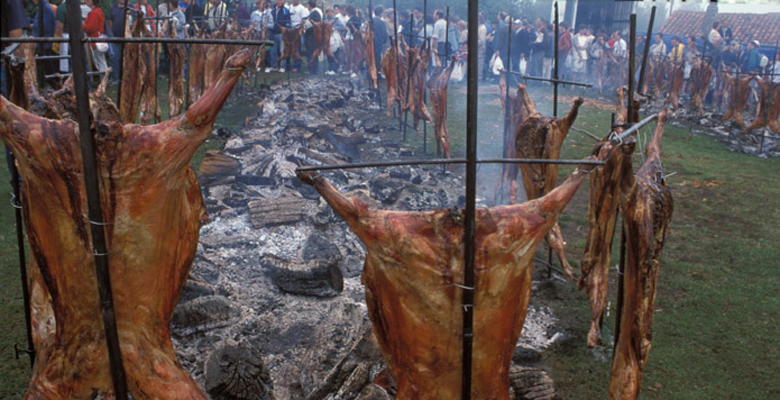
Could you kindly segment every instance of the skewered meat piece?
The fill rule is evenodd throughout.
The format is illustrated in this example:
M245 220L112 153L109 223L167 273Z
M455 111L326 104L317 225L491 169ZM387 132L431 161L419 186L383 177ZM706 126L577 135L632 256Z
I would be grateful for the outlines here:
M524 85L518 84L517 93L509 91L509 123L504 133L504 158L517 158L516 141L517 128L526 120L531 113L531 111L525 107L527 103L535 106L528 93ZM512 203L516 202L518 165L514 164L510 164L501 166L501 176L496 189L496 204L503 202L505 194L509 193L510 198L507 200ZM507 74L504 72L499 80L499 96L505 113L506 111L506 80ZM507 183L509 186L508 192L506 190Z
M437 154L442 154L447 158L451 158L449 146L449 138L447 128L447 94L450 77L455 65L454 59L447 68L437 68L433 73L427 84L430 95L430 100L432 105L434 129L437 141Z
M369 75L371 88L374 89L378 88L378 74L375 55L374 35L373 30L368 27L365 31L363 38L365 43L365 61Z
M122 122L132 123L137 122L141 112L141 102L148 81L147 76L149 72L147 56L151 51L148 44L140 43L126 43L124 46L124 53L122 69L122 85L120 107L120 114ZM138 17L133 25L127 23L125 37L143 37L145 29L144 20Z
M22 43L10 58L6 64L8 69L8 86L10 99L17 105L34 113L48 118L57 119L61 117L61 110L57 103L51 100L50 96L42 96L38 88L36 70L37 66L36 57L36 43Z
M523 100L528 117L518 126L515 135L515 150L518 157L523 158L556 159L560 158L560 150L570 128L576 119L579 108L583 102L583 98L577 98L567 116L558 120L545 116L538 112L524 85L519 84L519 95ZM554 188L558 177L558 164L520 164L519 168L522 173L523 183L527 199L539 198ZM547 238L548 244L554 249L562 264L567 278L573 279L573 269L565 254L565 244L559 226L554 226ZM516 202L516 190L509 195L512 203ZM516 175L511 179L516 182ZM512 188L517 185L513 183Z
M776 134L780 134L780 121L777 120L780 113L780 83L774 83L770 80L756 76L755 78L759 86L759 103L756 114L756 118L751 125L744 129L744 133L747 133L754 129L763 127L767 127Z
M283 48L281 60L290 60L287 62L292 62L293 59L298 60L302 60L301 49L301 37L304 25L302 23L299 27L291 28L281 27L282 33Z
M387 116L391 116L393 108L400 100L398 90L398 85L399 79L398 72L398 47L392 44L384 53L381 62L382 70L385 76L387 86L387 90L386 94L387 98L386 112Z
M626 239L626 259L623 276L623 301L614 359L612 365L609 393L610 400L636 400L640 390L643 370L647 363L652 339L651 331L657 282L661 261L662 252L673 209L671 189L666 185L661 159L661 143L666 113L661 111L653 137L646 148L646 160L634 176L628 175L621 185L621 208Z
M334 31L333 28L333 23L329 22L320 22L310 21L312 25L315 46L312 54L312 58L320 57L318 56L323 53L327 56L333 57L333 52L330 46L330 41Z
M185 93L184 78L185 48L183 44L168 43L167 45L169 64L169 80L168 93L169 115L171 117L176 116L184 112ZM168 21L169 37L175 37L175 30L172 22Z
M204 82L206 58L206 52L209 46L205 44L192 44L190 47L188 84L189 88L189 99L190 103L197 101L204 91ZM196 37L201 38L206 37L201 33Z
M463 211L449 209L415 212L376 210L357 198L346 198L321 176L301 172L298 178L313 185L367 247L366 259L362 276L370 318L381 350L396 380L398 400L460 399L462 359L462 290L458 285L463 282ZM523 325L531 292L533 258L535 251L581 183L590 167L582 165L564 183L543 197L522 204L478 209L476 219L475 301L472 399L509 400L509 370L512 354Z
M727 82L729 93L729 102L727 110L722 119L723 123L732 119L740 128L745 128L746 124L744 118L743 113L746 107L751 90L750 85L750 81L755 77L752 75L744 75L741 77L736 77L732 74L726 74L725 78Z
M668 104L673 108L676 108L680 106L679 96L683 86L684 80L684 72L683 65L675 63L672 67L670 78L671 78L671 85L669 91L669 95L666 102Z
M366 45L363 34L360 30L355 30L357 31L351 32L352 38L345 41L345 45L347 61L347 70L355 73L359 72L361 67L366 60Z
M703 104L703 99L706 97L714 71L709 62L702 60L697 60L696 64L692 70L690 77L691 99L691 105L696 112L700 115L704 113Z
M120 342L129 389L135 399L206 399L199 387L177 361L169 333L169 322L195 254L200 224L204 210L200 189L189 162L196 149L210 134L216 116L249 60L249 51L241 51L230 58L217 84L209 90L183 115L155 125L145 126L114 121L98 125L96 131L98 172L109 253L110 274ZM95 276L94 258L87 211L77 124L70 119L49 120L27 112L0 97L0 137L15 153L25 185L23 198L28 236L34 266L46 287L34 287L31 309L34 313L37 360L25 399L71 399L114 398Z
M405 109L408 109L414 117L414 122L413 126L417 131L420 120L431 122L433 118L430 114L425 103L426 76L430 59L430 53L427 49L427 46L424 45L418 48L414 47L410 47L407 52L412 61L409 76L408 86Z
M204 90L208 90L217 80L227 57L227 50L226 46L218 45L207 45L205 52L205 60L203 79ZM213 39L226 39L226 34L227 24L224 24L210 36Z

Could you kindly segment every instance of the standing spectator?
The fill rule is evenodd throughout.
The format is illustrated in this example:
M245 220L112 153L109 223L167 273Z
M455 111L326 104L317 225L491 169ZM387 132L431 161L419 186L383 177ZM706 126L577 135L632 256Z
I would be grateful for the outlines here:
M444 17L444 12L440 10L436 10L434 14L435 21L433 29L432 40L432 47L434 48L443 64L446 64L445 56L448 52L446 39L448 26L447 27L447 22Z
M650 48L649 52L651 57L656 59L663 58L667 54L667 50L666 45L661 34L656 34L654 44Z
M512 66L514 71L520 71L520 59L529 54L531 38L531 33L529 32L528 25L519 20L518 28L515 32L512 39L512 53L511 57L512 61Z
M62 37L66 39L69 38L68 22L66 17L67 15L67 0L63 0L59 5L56 12L55 33L55 37ZM70 71L69 60L68 58L63 58L59 60L59 69L61 73L67 73ZM66 41L59 44L59 53L61 56L65 56L69 55L69 45Z
M334 30L330 42L330 47L332 55L328 55L328 69L325 74L328 75L335 75L337 70L339 69L339 61L342 51L343 44L342 39L341 32L343 32L345 27L341 23L338 17L335 9L328 9L326 12L326 22L333 24Z
M552 76L552 72L554 52L554 37L552 24L548 24L544 31L542 47L544 48L543 59L543 77L550 79Z
M485 58L486 54L487 32L487 28L485 22L485 18L483 14L480 14L478 19L479 23L478 28L478 61L477 65L480 66L484 65Z
M194 36L198 33L204 30L205 25L203 22L204 13L203 8L196 0L184 0L186 4L185 16L187 20L187 24L190 26L189 33L190 36Z
M672 40L672 46L669 55L670 60L675 64L682 64L684 60L684 53L685 45L681 41L679 37L673 37Z
M94 0L84 0L84 4L91 8L83 25L83 30L88 37L97 38L104 35L105 17L102 9L94 4ZM108 43L90 43L88 46L91 54L94 67L96 71L103 72L107 70L106 54L108 47Z
M55 18L54 13L50 4L47 0L33 0L33 4L35 4L35 14L32 23L32 31L34 36L50 37L54 36L55 24ZM57 71L57 66L55 61L51 60L40 61L45 75L52 74ZM52 43L43 43L43 54L49 56L53 55L52 47ZM41 8L43 9L43 21L42 28L39 24L41 13ZM41 5L41 1L43 1L42 6Z
M310 73L314 74L318 73L319 67L319 61L318 57L313 57L313 53L318 44L315 42L313 26L312 23L321 23L324 17L321 9L318 8L316 0L309 0L308 5L308 15L305 24L307 27L304 36L304 42L306 45L306 50L308 61L308 65Z
M381 72L381 58L388 40L388 32L387 27L381 16L385 9L381 6L377 6L374 10L374 14L372 18L375 64L377 69Z
M572 39L572 34L567 24L561 22L558 41L559 55L559 61L560 74L564 79L569 78L569 72L572 61L571 57Z
M110 12L111 22L111 33L113 37L124 37L123 25L124 13L123 3L119 1L115 1L112 6ZM121 70L120 57L122 50L122 44L118 43L109 43L111 64L112 69L111 78L113 82L117 82L121 77Z
M612 44L612 52L613 56L619 59L626 59L628 55L627 43L622 37L621 31L616 31L613 33Z
M227 4L220 0L209 0L204 9L204 15L206 19L208 30L213 32L224 23L225 23L228 16Z
M301 4L300 0L292 0L292 4L287 8L289 8L291 21L290 25L292 28L296 28L302 24L304 19L306 19L309 15L309 10L305 6Z
M757 40L753 40L748 43L748 48L746 52L745 60L743 64L743 71L750 73L759 73L761 69L761 55L758 49L760 46L760 42Z
M502 11L497 14L496 21L496 30L494 42L494 51L498 53L505 68L508 69L512 66L509 65L509 54L507 54L509 29L508 24L508 15Z
M708 50L713 52L712 53L713 58L717 58L717 53L719 53L722 46L723 38L718 29L719 27L719 22L713 23L713 27L709 33L707 40L708 44Z
M29 27L28 18L27 20L21 0L4 0L0 2L0 27L2 30L0 36L5 37L19 37L23 35L23 30ZM6 63L0 63L0 90L3 95L7 95L8 88L7 84ZM3 44L0 47L1 50L7 45ZM10 164L10 157L7 158Z
M534 38L531 46L532 52L532 74L538 76L542 76L544 73L543 59L547 57L546 53L547 49L544 44L546 33L544 24L537 24L535 31L533 32Z
M772 77L772 82L775 83L780 83L780 52L776 52L775 56L775 60L773 65L771 68L770 73L773 74Z
M605 56L605 52L607 48L605 33L599 33L595 40L594 39L588 49L589 63L588 73L591 78L587 81L599 83L599 79L602 75L601 66L602 65L601 60Z
M282 37L282 28L289 28L291 23L291 18L290 11L284 4L284 0L275 0L275 4L271 12L274 23L271 33L274 45L268 53L269 59L269 67L264 71L270 72L275 68L279 68L279 72L285 73L285 68L281 67L279 59L281 55Z
M594 39L595 39L586 27L581 27L578 33L572 37L572 55L571 72L577 80L585 80L587 75L588 55L588 51Z
M720 60L720 64L726 67L731 68L735 68L739 63L739 54L738 45L735 41L725 46L724 50L721 54Z
M185 34L186 18L183 10L179 7L178 0L167 0L168 6L168 12L170 17L171 17L168 23L172 24L172 28L175 33L175 37L179 39L185 38Z

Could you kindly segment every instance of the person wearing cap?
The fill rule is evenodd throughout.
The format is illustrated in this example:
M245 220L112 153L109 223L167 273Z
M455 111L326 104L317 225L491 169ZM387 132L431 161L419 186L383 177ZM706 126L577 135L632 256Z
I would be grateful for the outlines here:
M748 43L748 49L746 55L745 62L743 65L743 71L751 73L759 73L761 68L760 64L761 62L761 55L758 49L760 46L760 42L757 40L753 40Z

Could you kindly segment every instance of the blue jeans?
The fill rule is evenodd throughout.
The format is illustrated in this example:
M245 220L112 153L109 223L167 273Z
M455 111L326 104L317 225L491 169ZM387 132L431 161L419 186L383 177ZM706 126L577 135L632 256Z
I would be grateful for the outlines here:
M111 76L112 81L118 81L121 77L121 67L120 63L121 49L121 44L117 43L109 43L110 49L110 53L111 60L110 65L112 69Z
M273 47L268 51L268 55L267 66L273 68L279 68L279 60L281 48L282 40L282 33L274 33L271 35L274 43Z

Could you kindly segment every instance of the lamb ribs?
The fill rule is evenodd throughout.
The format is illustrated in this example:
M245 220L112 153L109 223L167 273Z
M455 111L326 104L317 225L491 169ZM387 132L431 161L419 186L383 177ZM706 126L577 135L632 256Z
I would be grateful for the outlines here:
M620 207L626 239L626 259L623 275L623 301L611 374L609 393L610 400L634 400L638 397L644 368L647 364L652 338L651 330L657 281L661 262L661 256L673 209L671 189L666 185L661 159L661 139L663 135L666 113L661 111L653 137L647 145L646 160L635 175L627 174L621 183L621 196Z
M359 199L343 197L325 178L309 173L299 173L299 179L313 185L368 248L362 276L369 313L379 345L396 380L399 400L457 399L461 396L462 289L458 286L463 280L463 215L461 210L443 209L419 212L375 210ZM533 259L535 251L576 191L591 167L583 166L574 171L565 182L544 196L522 204L479 209L476 216L476 278L472 399L509 400L509 370L512 354L523 325L530 297Z
M210 133L214 120L249 59L249 51L241 51L229 59L219 81L181 116L155 125L146 126L110 121L96 123L97 156L107 239L110 249L109 262L120 343L130 391L135 399L206 399L199 387L177 361L170 338L168 324L194 257L204 207L199 187L188 160ZM100 313L89 224L86 218L86 192L84 187L78 129L72 119L49 120L23 110L0 97L0 137L15 153L24 182L22 202L25 208L25 220L32 257L32 311L37 360L25 399L71 399L114 398Z

